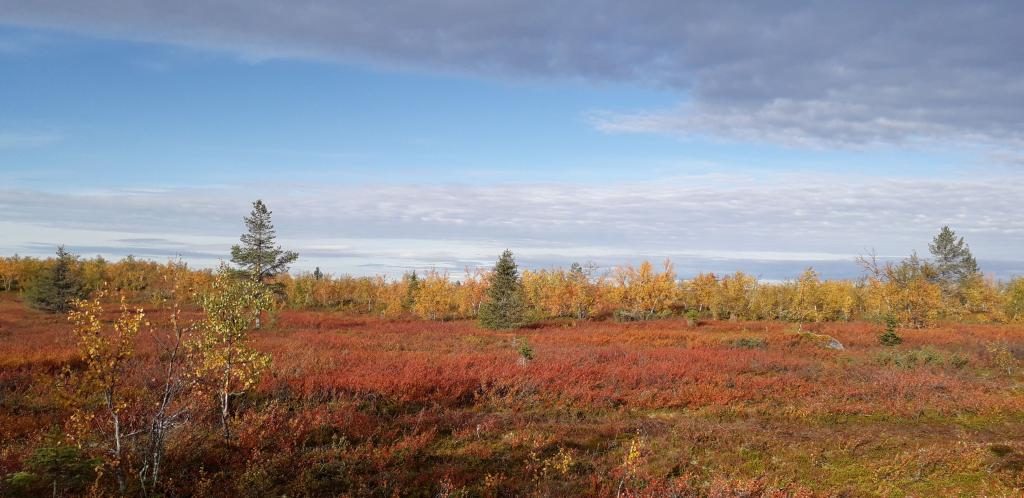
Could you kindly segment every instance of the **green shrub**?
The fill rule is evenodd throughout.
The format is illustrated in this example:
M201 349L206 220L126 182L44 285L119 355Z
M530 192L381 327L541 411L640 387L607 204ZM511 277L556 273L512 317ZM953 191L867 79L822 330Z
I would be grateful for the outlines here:
M949 357L949 364L955 368L959 369L967 365L969 361L967 357L958 353L956 353Z
M875 363L885 366L890 365L910 369L927 366L938 367L950 366L956 368L961 368L967 363L967 359L961 355L957 354L947 356L931 347L922 347L924 348L908 350L902 352L896 351L886 351L878 354L875 358Z
M699 316L699 312L694 309L689 309L685 314L685 316L688 326L695 327L698 323Z
M744 337L732 341L732 346L743 349L761 349L766 347L767 343L766 339L757 337Z
M491 329L513 329L523 327L530 322L527 311L527 304L517 266L511 251L505 250L495 265L490 280L485 300L480 306L478 314L480 326Z
M526 338L522 336L522 338L517 339L518 346L517 351L522 361L526 362L530 361L534 359L534 352Z
M879 336L879 342L884 346L895 346L901 344L904 340L895 332L899 322L895 318L890 316L886 321L886 331Z
M82 279L78 271L75 257L65 251L63 247L59 247L57 251L57 258L48 271L43 271L27 290L25 297L28 303L35 308L53 313L64 313L70 310L72 300L85 298L86 294Z
M11 496L46 496L51 495L60 496L68 494L80 494L96 477L96 469L100 464L100 460L90 458L77 446L51 442L37 449L26 462L25 470L14 473L4 479L3 494Z

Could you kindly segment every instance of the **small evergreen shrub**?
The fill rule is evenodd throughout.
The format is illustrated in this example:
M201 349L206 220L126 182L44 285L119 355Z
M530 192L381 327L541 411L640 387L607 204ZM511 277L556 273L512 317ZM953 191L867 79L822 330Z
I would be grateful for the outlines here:
M879 342L884 346L895 346L901 344L904 340L895 332L898 325L897 321L893 316L886 319L886 331L879 336Z
M526 300L516 263L510 250L506 250L497 261L490 278L490 284L487 290L486 298L480 306L478 315L480 325L485 328L497 330L521 328L529 323Z
M0 488L0 494L7 496L59 496L82 493L95 478L95 470L99 464L100 460L89 458L79 447L56 442L51 442L37 449L27 460L25 470L8 475Z
M529 343L527 339L525 337L517 339L518 344L517 351L520 357L521 361L526 362L530 361L534 359L534 352Z
M689 327L695 327L698 323L699 315L698 311L694 309L689 309L685 314L686 322Z
M61 247L57 250L55 262L49 270L42 272L25 294L26 301L34 308L53 313L65 313L70 310L72 301L88 297L81 277L76 266L76 258Z

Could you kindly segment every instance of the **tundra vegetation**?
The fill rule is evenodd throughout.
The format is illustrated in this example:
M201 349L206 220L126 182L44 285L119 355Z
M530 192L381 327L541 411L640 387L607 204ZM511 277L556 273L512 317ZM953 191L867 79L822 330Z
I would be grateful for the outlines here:
M507 250L492 269L471 269L459 280L434 270L395 279L288 273L297 256L275 245L269 210L259 201L246 221L248 232L232 252L234 267L195 270L183 263L77 258L60 249L56 258L0 257L0 496L609 496L1018 495L1024 484L1024 397L1020 359L1024 351L1024 278L1001 283L983 275L964 241L944 228L930 246L932 257L889 262L863 257L864 277L854 281L821 279L812 268L787 283L764 283L745 273L677 278L671 264L626 266L599 273L593 266L520 271Z

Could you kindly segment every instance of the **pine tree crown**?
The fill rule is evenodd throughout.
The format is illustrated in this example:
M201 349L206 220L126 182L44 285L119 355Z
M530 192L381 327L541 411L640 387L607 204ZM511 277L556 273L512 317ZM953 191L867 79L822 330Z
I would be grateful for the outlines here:
M980 274L980 270L977 263L963 237L957 237L956 233L946 225L940 231L929 245L929 250L934 259L939 281L946 287L954 287Z
M298 253L283 250L280 246L275 245L276 233L271 220L271 213L261 199L253 202L253 208L249 216L243 218L248 231L240 236L241 245L234 245L231 249L231 259L240 269L254 278L261 281L283 272L287 271L289 265L298 258Z

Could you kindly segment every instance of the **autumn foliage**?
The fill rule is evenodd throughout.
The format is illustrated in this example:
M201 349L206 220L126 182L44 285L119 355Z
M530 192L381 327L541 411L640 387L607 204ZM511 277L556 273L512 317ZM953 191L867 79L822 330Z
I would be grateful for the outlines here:
M1022 483L1014 468L1022 424L1019 357L1024 338L1016 325L947 325L931 329L899 329L903 344L888 347L878 343L879 326L856 322L797 326L777 321L730 323L725 315L693 329L678 319L621 323L556 321L513 332L484 331L470 321L397 320L356 314L285 309L249 338L252 349L270 359L244 395L232 398L228 440L221 429L221 409L207 384L180 392L174 407L188 414L168 430L157 491L170 495L241 496L431 495L442 493L492 496L527 495L656 496L666 495L765 496L829 494L839 490L854 494L1007 494ZM5 495L49 493L55 481L63 494L119 494L119 467L129 494L138 493L131 481L145 463L141 455L167 366L162 360L173 315L165 304L121 305L115 294L84 305L72 323L25 307L13 294L0 297L0 358L4 403L0 411L0 438L7 442L0 460ZM178 322L204 327L203 309L192 305L177 314ZM111 405L124 428L121 457L115 454ZM846 346L843 352L827 349L808 337L833 337ZM523 361L522 344L528 344L530 360ZM117 360L100 365L91 357Z
M638 266L626 265L600 272L594 268L524 270L521 275L522 294L532 317L543 319L568 318L576 320L612 318L625 321L682 316L692 309L705 319L768 320L815 323L866 320L883 323L892 315L904 326L925 327L944 321L1007 323L1024 321L1024 277L1002 282L980 276L966 281L952 293L944 293L942 284L920 263L879 264L859 280L822 280L811 267L792 281L767 283L742 272L724 275L705 273L681 280L668 260L658 267L646 261ZM388 318L417 318L429 320L476 319L489 287L490 272L480 269L468 269L457 276L434 269L418 276L411 290L409 273L401 278L280 274L273 280L283 288L284 299L277 306L291 309L336 311ZM84 290L93 292L106 285L111 291L126 292L141 301L152 301L168 294L166 276L183 268L192 288L207 285L214 279L209 270L190 270L178 261L162 264L128 258L113 263L100 258L75 260L74 272L82 278ZM0 258L0 286L15 292L27 292L57 263L56 259Z
M936 283L928 266L912 262L877 265L857 281L823 280L811 268L789 282L765 283L743 272L678 279L671 263L625 266L604 272L575 264L571 269L524 270L519 277L523 302L536 323L519 330L483 330L475 323L493 276L477 269L458 279L439 270L393 279L280 274L267 284L175 263L77 259L72 269L93 297L75 303L70 318L29 308L22 293L56 262L29 258L1 258L0 344L0 495L20 496L57 495L238 496L551 496L809 496L819 494L1010 495L1024 485L1024 395L1017 387L1022 380L1024 283L972 278L954 288Z

